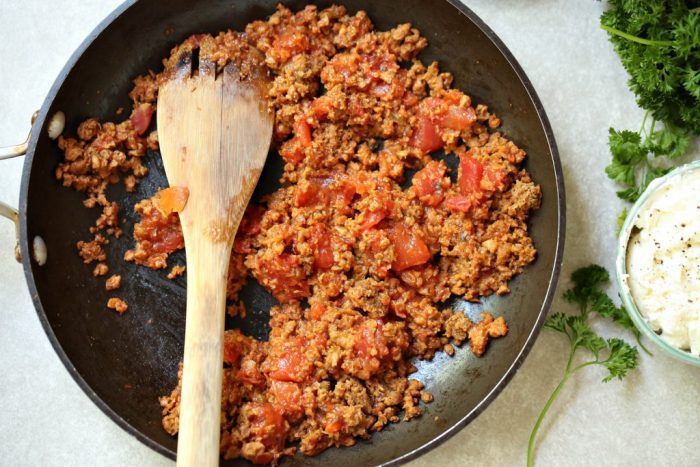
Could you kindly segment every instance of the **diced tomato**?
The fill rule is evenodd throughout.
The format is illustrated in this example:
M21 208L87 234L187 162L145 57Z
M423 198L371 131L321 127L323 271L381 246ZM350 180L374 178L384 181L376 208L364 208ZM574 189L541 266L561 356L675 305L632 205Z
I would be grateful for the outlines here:
M470 127L476 120L476 113L471 106L465 108L458 105L463 94L453 91L441 98L431 97L426 98L419 104L418 121L413 138L414 145L423 151L429 153L443 147L444 143L441 136L444 129L459 130L464 130Z
M241 339L241 335L235 331L229 331L224 334L224 362L230 364L237 362L243 352L244 341Z
M297 164L304 160L305 154L304 150L310 146L312 142L311 128L304 118L301 118L296 121L293 127L294 136L289 140L282 144L279 150L279 154L284 158L286 162Z
M273 258L265 259L260 260L258 278L270 289L273 294L280 302L287 303L310 296L309 284L306 280L306 275L302 267L300 257L291 254L283 253Z
M334 263L333 249L331 239L331 235L323 225L318 225L311 233L309 241L312 247L314 259L314 267L318 269L328 269L332 267Z
M467 153L460 155L460 163L459 180L460 192L464 195L474 195L478 198L482 193L481 182L484 169L482 163L475 159L467 152Z
M412 107L418 104L419 100L417 96L413 93L409 92L404 95L402 103L408 107Z
M341 206L345 206L349 205L356 193L356 187L354 183L350 180L346 179L342 179L337 182L336 186L333 191L335 192L334 200L337 205Z
M337 415L331 415L329 419L324 426L324 431L330 434L334 434L340 432L344 425L344 419Z
M273 48L282 62L287 62L295 55L305 52L309 46L309 39L303 32L291 30L283 31L273 42Z
M431 258L431 254L427 246L421 237L407 227L402 223L396 223L387 232L393 244L395 253L395 258L392 264L392 269L397 272L428 262Z
M284 349L284 353L280 355L270 356L268 362L270 370L268 374L270 378L278 381L297 382L303 382L308 377L309 367L304 352L304 341L299 338L287 342Z
M149 255L161 253L170 253L179 249L184 248L184 240L178 216L174 213L164 217L159 210L156 208L143 213L141 221L134 228L134 235L137 241L148 240L149 244L147 249Z
M274 398L279 408L281 408L284 414L293 418L297 418L302 415L302 410L301 406L302 398L302 393L301 389L297 383L282 381L272 380L270 386L270 393Z
M154 110L150 103L142 103L134 110L130 118L133 127L137 134L141 135L145 133L148 128L149 128Z
M341 75L346 81L356 72L359 66L360 56L355 53L340 53L333 56L326 66L332 68L333 71L330 74L334 72ZM321 78L325 83L329 78L329 72L325 68L321 73Z
M470 210L473 205L472 198L467 196L461 195L453 195L455 196L450 196L445 199L445 206L449 209L454 211L467 212Z
M318 119L322 119L326 117L330 113L332 101L330 97L326 95L323 95L313 100L311 106L311 111L314 116Z
M383 208L378 210L368 211L364 213L364 219L360 227L360 231L365 231L377 225L387 216L387 212Z
M481 184L482 188L484 188L490 191L500 191L504 189L506 180L506 174L502 171L493 169L489 167L484 168L483 177Z
M288 427L284 419L282 411L277 407L269 403L253 402L249 402L242 408L242 412L248 417L250 424L250 435L270 450L281 451L284 445ZM259 463L269 463L273 458L266 459L250 459L254 462ZM259 457L267 457L272 454L267 453L269 455Z
M279 152L280 156L288 163L297 164L304 160L305 155L300 143L296 138L292 138L281 145Z
M321 203L325 205L348 206L352 200L356 193L356 186L353 181L343 176L335 174L325 178L313 178L304 183L297 186L294 200L295 206L300 207L311 206Z
M472 123L476 121L476 115L474 110L472 107L462 108L454 105L449 107L446 113L440 118L440 125L446 128L457 130L463 130L469 128Z
M418 122L413 138L413 144L425 153L430 153L436 151L444 146L444 142L441 137L436 124L432 122L430 118L426 116L420 116Z
M299 207L303 207L307 206L314 205L318 202L318 195L320 186L312 180L305 184L300 184L296 186L295 193L294 202L295 206Z
M438 206L444 197L442 181L446 171L446 166L438 161L430 161L426 166L414 175L412 181L412 185L415 192L423 203L429 206Z
M241 381L253 385L260 385L264 383L265 379L258 366L257 362L249 358L244 358L241 362L240 368L236 374L236 377Z
M355 337L354 349L360 357L364 359L375 358L380 359L388 355L389 351L383 340L383 321L378 319L375 326L372 322L365 323L360 326Z
M294 133L294 137L300 142L301 146L305 148L311 146L312 141L311 130L310 125L302 118L295 122L293 129Z
M179 213L183 211L188 200L189 194L189 188L176 186L160 190L153 198L153 202L155 206L161 213L165 217L172 213Z

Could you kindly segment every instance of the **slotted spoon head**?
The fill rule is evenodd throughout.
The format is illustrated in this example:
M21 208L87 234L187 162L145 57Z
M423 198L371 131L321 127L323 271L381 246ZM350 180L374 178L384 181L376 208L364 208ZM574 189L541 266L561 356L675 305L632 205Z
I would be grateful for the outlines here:
M253 52L245 59L233 61L217 72L215 64L200 57L198 71L192 71L192 50L183 52L176 68L159 90L157 110L158 133L162 158L170 186L188 188L189 197L180 217L186 247L188 276L185 344L178 441L178 466L218 466L226 279L233 238L266 160L272 133L273 117L265 97L269 84L267 71Z

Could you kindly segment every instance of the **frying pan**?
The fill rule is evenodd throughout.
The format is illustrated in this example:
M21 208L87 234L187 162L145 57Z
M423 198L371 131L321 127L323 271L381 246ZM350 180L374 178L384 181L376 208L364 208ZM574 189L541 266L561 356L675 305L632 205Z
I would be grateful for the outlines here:
M162 430L157 396L169 393L177 381L177 368L183 349L185 298L185 277L170 282L163 271L152 271L120 260L131 241L111 242L108 248L110 270L126 278L119 293L131 306L123 317L105 309L108 293L75 252L75 241L86 238L99 212L82 208L83 194L61 187L52 174L62 154L47 135L48 118L59 110L66 114L66 132L72 134L84 118L119 119L114 112L119 107L129 108L128 94L132 78L150 69L157 70L171 47L195 32L217 32L228 28L241 29L249 22L272 14L276 0L201 0L194 6L190 0L170 0L166 5L158 0L128 0L107 18L85 40L60 73L36 118L28 143L15 149L18 154L26 150L18 214L19 232L18 242L28 286L41 322L56 352L80 387L113 420L152 449L174 459L177 441ZM545 112L527 77L505 46L477 16L456 0L403 0L339 0L351 13L364 8L380 30L411 21L431 43L421 56L424 62L439 60L443 69L453 72L456 86L471 95L476 103L486 103L504 122L502 130L529 154L525 166L543 190L542 207L530 218L530 231L538 251L538 259L510 283L511 293L501 297L489 297L476 304L454 299L447 304L478 320L480 310L487 309L506 318L510 328L508 336L493 342L483 358L477 358L467 349L459 349L453 358L439 353L432 362L417 362L417 376L436 397L419 419L390 426L354 447L328 450L314 458L299 456L283 461L287 465L395 465L412 459L443 442L473 420L502 390L523 361L538 334L556 288L564 241L565 206L563 180L557 149ZM152 174L141 182L136 193L126 193L122 186L110 186L109 197L119 202L126 235L130 236L135 219L133 205L167 184L159 155L150 152L144 161ZM275 300L252 279L241 295L250 311L247 320L227 323L259 338L266 338L268 313ZM276 190L281 167L278 156L271 155L254 197ZM49 261L41 267L32 257L32 243L37 235L45 240ZM295 11L304 7L305 1L291 0L285 3ZM183 264L184 252L179 252L172 260ZM247 462L238 460L223 465L243 465ZM318 0L320 8L332 2ZM9 214L1 205L0 214Z

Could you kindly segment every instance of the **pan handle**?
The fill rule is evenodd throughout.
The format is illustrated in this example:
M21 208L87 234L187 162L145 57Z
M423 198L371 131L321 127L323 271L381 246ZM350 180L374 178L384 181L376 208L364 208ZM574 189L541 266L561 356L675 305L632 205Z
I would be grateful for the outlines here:
M15 248L15 257L18 262L21 262L21 255L19 245L20 230L19 221L19 212L14 208L1 201L0 202L0 216L4 217L14 222L17 242ZM0 160L8 159L25 155L28 148L28 144L31 134L31 128L29 134L24 142L18 145L6 147L0 147ZM31 119L32 126L33 125L39 112L34 112Z

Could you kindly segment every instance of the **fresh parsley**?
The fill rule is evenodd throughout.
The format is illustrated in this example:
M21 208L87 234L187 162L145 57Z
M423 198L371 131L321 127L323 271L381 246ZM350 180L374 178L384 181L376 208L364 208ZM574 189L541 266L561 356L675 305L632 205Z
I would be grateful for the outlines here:
M569 339L570 347L568 359L562 378L551 394L535 423L529 439L527 455L527 466L533 466L535 440L541 424L552 405L568 380L577 372L587 367L597 365L605 368L607 373L602 382L625 378L628 371L635 369L638 363L638 351L636 347L619 338L604 339L594 332L589 323L590 318L595 314L609 319L632 333L640 344L640 335L624 308L616 306L612 300L601 288L609 281L609 274L602 266L591 265L577 270L570 276L574 286L567 290L563 296L566 301L577 306L577 314L554 313L545 320L544 328L563 333ZM575 357L579 349L588 350L589 358L582 363L575 363Z
M652 180L665 174L673 167L674 161L686 153L691 137L700 133L700 8L697 1L669 0L609 0L610 7L601 17L601 27L608 32L615 49L630 77L629 86L636 96L638 104L647 111L640 131L609 129L609 145L612 155L612 162L606 169L607 176L622 185L623 189L617 193L620 198L630 202L636 201Z

